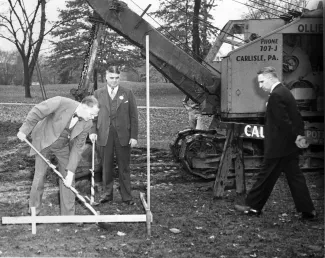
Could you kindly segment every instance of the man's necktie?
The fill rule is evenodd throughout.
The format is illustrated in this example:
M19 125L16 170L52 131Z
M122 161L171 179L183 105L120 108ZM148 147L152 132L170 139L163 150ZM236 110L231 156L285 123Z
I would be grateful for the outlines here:
M111 88L111 97L113 100L115 96L114 92L114 88Z

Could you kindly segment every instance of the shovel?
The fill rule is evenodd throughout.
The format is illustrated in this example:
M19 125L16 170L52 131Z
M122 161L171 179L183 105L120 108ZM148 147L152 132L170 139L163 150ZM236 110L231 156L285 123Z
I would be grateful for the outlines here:
M54 165L41 154L27 139L24 139L25 142L38 154L59 177L63 182L76 196L94 215L99 215L92 206L88 203L87 202L83 196L81 196L75 188L71 186L68 187L66 184L66 180L63 177L60 172L56 170L56 166Z

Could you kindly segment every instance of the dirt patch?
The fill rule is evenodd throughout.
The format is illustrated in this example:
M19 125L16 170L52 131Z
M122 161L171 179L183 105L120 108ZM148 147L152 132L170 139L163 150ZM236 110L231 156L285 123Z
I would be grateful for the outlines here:
M13 123L9 121L4 121L6 122L1 122L0 140L2 140L1 143L5 143L7 141L6 137L11 136L13 136L15 131L17 134L19 127L20 129L21 123Z
M324 257L324 194L323 173L306 173L306 178L314 203L319 214L317 220L310 222L300 222L284 177L280 178L260 218L242 216L233 210L233 206L239 199L234 191L227 191L223 199L217 200L212 199L212 182L205 181L187 174L174 162L168 149L164 148L154 148L151 152L151 210L153 214L152 235L149 239L145 223L110 223L106 230L92 224L37 224L37 234L32 236L30 224L0 225L0 256L7 257L140 257L283 257ZM28 201L34 166L33 157L28 156L29 147L14 137L20 125L15 123L0 123L1 138L0 153L0 178L1 182L0 195L0 217L27 216ZM115 187L113 203L101 205L95 208L102 214L146 214L139 198L140 191L146 193L147 156L145 147L132 150L132 185L136 206L124 206ZM43 208L42 215L59 215L58 187L56 177L49 171L43 199ZM90 196L90 180L83 179L78 181L76 187L81 194ZM77 200L77 214L90 215L89 211ZM157 141L165 140L170 133L166 130L158 134ZM101 184L97 183L96 199L101 192ZM247 189L251 186L252 180L247 178Z

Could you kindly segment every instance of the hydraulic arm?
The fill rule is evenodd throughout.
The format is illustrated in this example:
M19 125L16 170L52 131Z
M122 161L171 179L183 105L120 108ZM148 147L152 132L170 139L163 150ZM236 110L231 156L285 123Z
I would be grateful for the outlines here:
M153 27L140 16L128 8L126 4L120 1L113 0L109 1L105 0L87 0L90 6L98 13L101 18L99 22L103 23L115 31L122 36L126 38L133 44L143 50L141 54L145 54L145 36L150 35L150 63L177 87L194 101L203 104L203 112L210 114L216 114L220 108L220 88L221 82L219 74L213 72L192 57L187 53L175 45Z

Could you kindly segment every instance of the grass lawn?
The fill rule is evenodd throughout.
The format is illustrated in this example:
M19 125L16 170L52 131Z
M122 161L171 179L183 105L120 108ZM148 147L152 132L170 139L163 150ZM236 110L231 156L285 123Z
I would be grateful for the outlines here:
M150 102L151 106L165 107L169 106L174 107L183 107L181 102L185 95L176 87L170 83L151 83L150 86ZM31 86L31 92L32 98L24 98L24 87L20 86L6 86L0 85L0 103L38 103L43 100L40 88L40 86ZM77 88L78 84L57 84L53 85L45 85L44 87L48 98L56 96L62 96L72 98L74 97L70 93L71 88ZM145 83L121 81L121 86L131 89L134 93L136 97L138 106L146 106L146 87ZM101 82L98 87L102 87L105 85Z
M170 109L150 109L150 118L151 146L159 148L168 148L170 142L174 140L178 132L188 127L188 118L186 110L182 107L182 101L184 94L176 87L172 84L168 83L152 83L150 86L150 106L157 107L175 107ZM23 122L27 114L33 105L42 101L42 95L39 86L31 86L31 92L32 98L24 98L24 88L21 86L0 86L0 103L25 103L29 105L0 105L0 121L6 122L19 123ZM135 95L138 107L142 107L146 105L146 85L144 82L140 83L136 82L128 82L122 81L121 86L132 89ZM44 85L48 99L55 96L61 96L73 98L70 94L70 89L77 88L77 84L62 84L58 85ZM147 136L146 108L139 108L139 136L138 147L146 147ZM204 123L207 129L212 117L204 117ZM100 84L101 88L105 84Z

